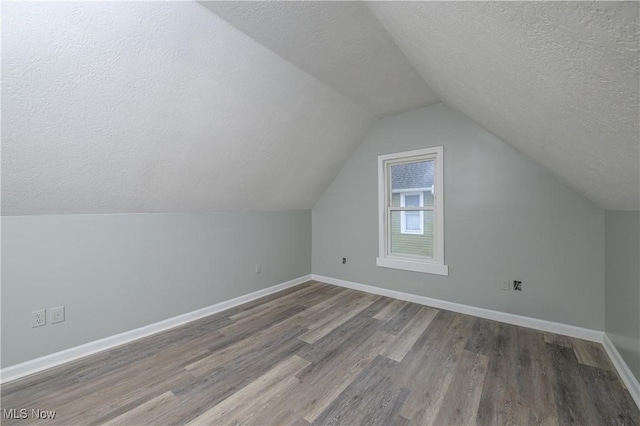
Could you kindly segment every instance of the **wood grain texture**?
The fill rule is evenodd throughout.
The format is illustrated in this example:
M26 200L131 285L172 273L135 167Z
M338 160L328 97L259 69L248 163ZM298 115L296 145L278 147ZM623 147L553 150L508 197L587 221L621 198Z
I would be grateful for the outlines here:
M439 311L428 307L423 307L407 324L399 333L397 337L391 345L387 346L381 351L381 355L385 356L396 361L401 362L405 356L432 321Z
M476 418L488 365L488 357L464 350L456 366L456 373L453 378L441 403L435 420L435 424L448 424L452 425L467 424L476 424Z
M164 423L164 417L166 413L178 409L180 404L171 391L168 391L126 412L121 415L106 422L107 425L132 425L139 421L139 419L144 419L152 424Z
M605 351L602 345L578 339L572 339L572 345L577 359L580 364L586 365L610 371L614 371L614 368Z
M373 317L382 321L388 321L400 312L408 302L403 301L399 300L394 300L385 307Z
M8 418L4 410L2 424L83 424L175 425L179 424L312 425L546 424L639 424L640 413L627 390L623 387L601 345L432 308L312 281L202 319L2 386L2 409L56 410L56 418L48 420Z
M189 425L208 424L234 424L250 420L246 412L258 410L271 398L287 388L295 385L299 381L294 375L308 365L308 361L294 355L274 367L254 381L188 423Z

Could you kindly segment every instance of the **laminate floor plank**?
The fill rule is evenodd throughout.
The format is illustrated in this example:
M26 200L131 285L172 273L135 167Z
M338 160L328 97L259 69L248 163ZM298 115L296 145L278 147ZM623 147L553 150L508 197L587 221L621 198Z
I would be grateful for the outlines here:
M410 391L396 386L388 375L389 368L394 366L395 362L382 356L377 356L371 363L321 414L311 425L389 425L398 414Z
M216 405L244 387L284 360L294 355L307 344L294 337L302 331L300 329L290 331L291 338L276 346L271 350L257 350L217 368L208 374L197 377L192 381L180 387L172 388L173 392L183 405L183 413L176 413L175 418L170 424L181 424L189 421Z
M466 345L465 349L469 351L485 355L491 355L492 351L496 344L496 340L498 337L498 329L502 324L498 322L481 318L477 318Z
M173 329L161 334L144 338L129 345L124 345L109 351L110 356L108 362L102 362L99 368L92 369L76 376L78 383L90 381L122 368L126 368L136 362L141 361L170 348L190 345L194 346L219 339L221 335L213 330L220 328L232 322L229 318L220 317L213 320L208 319L201 324L190 324Z
M302 305L309 296L313 297L314 292L320 292L326 285L318 283L313 283L313 284L299 289L281 297L275 298L268 302L254 306L253 308L242 311L228 317L236 323L243 319L272 311L275 309L283 307L290 307L294 305Z
M344 351L341 355L315 363L298 374L301 383L295 397L297 401L296 405L303 419L311 423L328 407L331 402L338 398L340 394L377 356L380 350L392 342L393 336L378 330L364 342L351 351Z
M530 424L538 424L553 425L558 424L557 411L551 390L555 379L555 370L546 354L548 344L544 337L544 333L531 329L516 329L515 333L517 346L516 355L510 357L510 362L516 363L517 381L515 404L523 408L524 414L520 414Z
M172 388L183 386L192 381L194 378L185 372L180 372L171 378L157 382L155 386L149 387L148 391L140 392L137 389L135 394L119 403L111 403L106 410L102 410L91 415L87 422L83 422L80 424L101 425L114 421L121 421L126 418L129 424L140 424L143 418L145 423L151 423L142 415L136 414L139 407L152 405L155 399L167 392ZM180 401L172 394L171 402L165 405L164 409L154 409L154 417L158 416L158 420L155 424L170 424L169 420L176 411L180 411L182 408ZM75 417L72 421L65 422L65 424L78 424ZM110 402L117 402L117 400L113 400Z
M286 304L273 309L235 321L227 326L221 328L217 331L225 336L234 338L237 340L241 340L254 333L260 332L276 323L284 320L291 316L303 311L305 307L297 305L292 305Z
M258 335L238 342L225 348L211 353L186 366L185 369L193 375L197 377L210 373L219 368L238 363L245 359L257 359L271 352L279 349L288 345L301 346L296 338L307 330L300 327L293 327L284 329L275 328L273 333L268 329Z
M432 424L443 402L447 392L457 373L455 368L464 350L465 345L475 319L470 316L441 311L431 324L436 326L440 329L428 327L423 335L433 335L442 331L442 336L439 340L427 339L419 339L392 376L402 381L402 386L412 390L399 414L409 419L415 424ZM441 317L444 321L436 324L437 317ZM402 366L406 359L408 369Z
M396 315L385 323L382 330L394 335L398 334L421 308L421 306L413 303L407 303Z
M600 416L596 409L592 406L590 397L587 393L579 391L585 384L584 378L579 376L578 364L573 349L551 344L548 347L548 352L557 368L554 386L554 395L560 424L573 424L577 425L592 424L602 424L600 421Z
M586 365L610 371L615 371L602 345L599 344L578 339L571 339L573 348L577 359L580 364Z
M352 350L363 342L372 334L381 327L382 323L372 317L391 301L387 298L381 298L353 317L314 343L302 349L299 354L306 359L314 363L325 362L327 356L334 357L343 352Z
M385 348L380 354L396 361L401 362L404 357L429 325L435 316L438 314L439 310L422 306L418 312L399 333L397 337L392 344Z
M104 423L106 425L122 425L129 426L137 424L143 419L149 424L163 424L166 413L179 408L180 404L171 391L168 391L140 405L135 408L120 415Z
M543 332L545 342L548 343L566 347L569 348L573 348L572 339L569 337L556 334L547 332Z
M518 366L515 360L518 356L516 336L518 328L505 324L497 323L492 325L493 333L488 337L486 346L480 351L489 357L488 369L476 421L481 425L512 424L521 424L526 423L526 408L516 403L518 384Z
M332 315L327 318L331 319L327 321L323 321L320 325L316 326L315 324L311 325L310 330L299 337L302 340L310 344L314 343L321 338L325 336L338 327L343 324L374 303L380 296L368 295L364 295L337 312L337 315Z
M395 299L388 305L373 317L379 320L384 322L388 321L397 315L408 303L404 301Z
M580 377L584 378L584 382L588 383L595 388L605 389L609 390L604 394L588 393L591 408L592 406L597 413L599 418L598 424L615 425L623 425L636 426L640 424L640 412L628 410L627 407L635 405L628 391L622 387L618 376L613 372L585 365L578 365L578 373Z
M345 314L345 312L363 305L368 306L375 296L368 294L358 292L354 290L348 290L326 301L318 304L318 308L308 308L310 315L307 316L308 320L307 327L311 330L315 330L324 326L338 317Z
M462 425L475 424L477 412L479 406L485 378L488 366L488 356L482 355L464 350L456 366L456 373L452 381L449 385L435 419L435 424L456 425Z
M146 425L214 424L275 425L411 425L450 424L639 425L640 411L614 369L602 345L407 302L314 281L308 282L145 338L40 373L1 385L2 424L92 425L109 424ZM54 419L16 418L19 409L56 411Z
M295 374L310 363L295 355L277 365L255 380L223 400L190 422L189 425L208 424L232 424L242 422L247 419L242 416L243 412L252 410L271 397L297 381Z
M239 312L251 309L255 307L286 296L291 293L293 293L305 288L312 286L316 284L324 284L314 280L310 280L306 282L296 286L290 287L286 289L260 298L243 304L239 306L233 308L227 311L228 312L227 316L232 316Z
M312 307L329 299L334 296L342 293L346 290L340 287L334 286L327 284L321 284L324 286L312 294L308 295L304 300L297 301L297 303L303 305L307 307Z

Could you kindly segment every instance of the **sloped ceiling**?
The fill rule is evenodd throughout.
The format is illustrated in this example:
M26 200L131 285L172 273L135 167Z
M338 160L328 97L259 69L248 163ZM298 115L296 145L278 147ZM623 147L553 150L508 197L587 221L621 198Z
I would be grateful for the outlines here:
M133 2L35 3L3 3L2 18L2 209L4 215L56 213L193 212L224 210L271 210L311 208L337 173L339 168L373 123L374 114L259 44L195 2Z
M377 117L442 100L543 165L562 180L606 209L640 209L640 185L638 3L534 2L417 2L227 3L163 2L3 3L2 14L2 214L169 212L300 209L312 207Z
M262 2L246 1L203 1L203 5L257 41L362 106L380 116L390 115L406 110L435 103L438 99L397 46L389 34L362 1L287 1L283 2L271 1Z
M638 2L372 2L368 4L427 82L445 103L463 112L502 139L539 162L571 186L604 208L637 211L640 207L639 49Z

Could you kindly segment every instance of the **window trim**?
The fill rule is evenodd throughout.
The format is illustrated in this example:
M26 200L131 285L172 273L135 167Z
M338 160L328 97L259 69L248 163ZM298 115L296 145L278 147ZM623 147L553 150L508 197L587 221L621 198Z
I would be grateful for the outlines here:
M444 262L444 187L443 146L428 148L382 155L378 155L378 225L379 255L376 260L376 266L448 276L448 266ZM404 162L414 162L423 159L429 159L434 161L434 182L433 186L434 202L434 258L428 260L416 257L406 256L390 255L389 249L391 226L389 213L391 204L390 198L392 193L390 186L390 164L400 164Z
M416 231L406 229L406 211L401 211L401 225L400 230L401 234L414 235L424 235L424 212L420 211L419 227L420 229ZM419 205L420 207L424 206L424 192L419 192L401 191L400 194L400 203L401 207L406 207L406 196L413 196L417 195L419 198Z

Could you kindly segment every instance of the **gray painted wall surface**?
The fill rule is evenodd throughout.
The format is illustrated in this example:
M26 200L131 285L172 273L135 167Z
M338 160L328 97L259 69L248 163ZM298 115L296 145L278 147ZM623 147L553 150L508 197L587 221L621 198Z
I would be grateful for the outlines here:
M36 216L2 217L2 363L4 367L166 319L311 273L311 211L303 211L202 214L144 214ZM30 328L30 311L55 306L66 305L66 322L51 324L48 310L48 325L37 328ZM262 263L262 273L255 274L255 263Z
M340 173L313 209L313 273L464 304L600 330L604 330L604 211L554 178L544 169L463 115L439 103L380 120L347 162ZM377 155L440 145L444 145L445 167L445 261L451 270L448 277L377 267L375 263L378 248L377 215ZM523 280L523 292L499 291L500 282L506 279ZM349 258L346 265L340 264L343 256Z
M606 260L606 332L638 380L640 380L640 212L622 211L605 211Z

